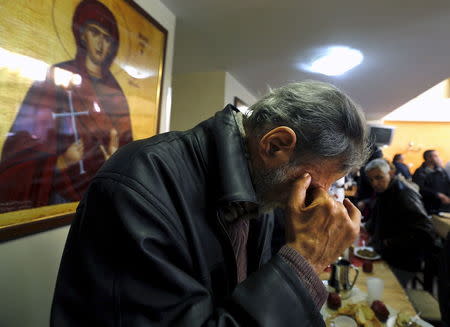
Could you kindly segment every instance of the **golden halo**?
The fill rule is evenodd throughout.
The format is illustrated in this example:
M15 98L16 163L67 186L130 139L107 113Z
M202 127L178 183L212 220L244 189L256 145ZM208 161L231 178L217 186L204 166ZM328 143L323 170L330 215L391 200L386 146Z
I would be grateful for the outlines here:
M72 32L72 19L75 9L81 1L53 0L52 13L52 19L55 32L60 43L68 57L74 59L76 52L76 45L75 38ZM128 25L118 2L114 0L98 0L102 3L112 12L117 22L119 33L119 45L117 54L111 67L111 73L120 73L122 70L115 62L128 62L130 54L130 42Z

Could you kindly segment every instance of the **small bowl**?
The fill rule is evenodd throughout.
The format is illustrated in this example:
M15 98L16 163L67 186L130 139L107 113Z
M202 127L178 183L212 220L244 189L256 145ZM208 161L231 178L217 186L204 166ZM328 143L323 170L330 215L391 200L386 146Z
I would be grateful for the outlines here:
M334 326L337 327L358 327L358 326L355 320L347 316L338 316L332 320Z

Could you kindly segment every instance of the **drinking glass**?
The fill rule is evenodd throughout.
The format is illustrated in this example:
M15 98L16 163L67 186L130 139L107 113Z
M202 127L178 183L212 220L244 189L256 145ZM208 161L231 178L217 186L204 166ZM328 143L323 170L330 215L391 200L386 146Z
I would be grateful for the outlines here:
M368 277L366 281L368 294L367 299L367 300L370 306L374 300L381 300L382 298L384 287L384 283L382 279L375 277Z

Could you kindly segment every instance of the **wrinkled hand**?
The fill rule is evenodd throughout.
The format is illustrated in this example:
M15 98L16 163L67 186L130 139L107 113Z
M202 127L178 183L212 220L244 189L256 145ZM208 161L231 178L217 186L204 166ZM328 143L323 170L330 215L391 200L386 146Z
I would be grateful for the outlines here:
M82 160L84 153L84 145L82 140L79 140L79 142L75 142L70 145L69 147L62 155L58 156L57 161L57 167L61 170L65 169L70 166L77 163L81 160Z
M312 178L307 174L294 183L286 209L286 243L300 253L312 266L317 273L321 273L328 265L336 260L353 242L359 233L361 214L359 210L346 198L343 204L336 201L322 188L316 188L308 190ZM305 203L308 191L308 201Z
M357 204L358 209L360 210L364 210L364 209L366 206L366 202L364 201L358 201Z
M100 149L102 152L104 156L105 160L109 159L116 150L117 152L117 150L119 146L119 137L118 133L116 129L112 128L110 131L110 139L107 151L103 145L100 145Z
M450 204L450 198L444 194L442 193L437 193L437 195L441 201L443 205L444 204Z

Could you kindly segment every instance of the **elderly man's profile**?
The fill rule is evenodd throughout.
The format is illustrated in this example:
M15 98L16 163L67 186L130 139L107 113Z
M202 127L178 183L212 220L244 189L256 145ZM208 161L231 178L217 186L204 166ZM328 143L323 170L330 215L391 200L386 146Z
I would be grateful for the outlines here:
M76 54L75 59L53 65L49 70L45 81L36 81L27 92L5 142L0 163L0 212L5 212L54 204L79 201L90 180L107 158L113 154L118 147L132 141L131 126L128 104L123 91L109 69L118 51L119 43L119 33L115 17L107 7L96 0L82 0L75 10L72 22L72 29L76 43Z

